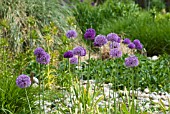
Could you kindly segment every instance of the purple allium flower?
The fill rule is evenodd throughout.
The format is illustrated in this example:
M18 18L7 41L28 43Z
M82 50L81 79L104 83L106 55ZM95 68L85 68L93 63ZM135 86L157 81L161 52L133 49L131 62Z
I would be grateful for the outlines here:
M77 32L74 30L68 30L66 34L67 37L70 38L76 38L77 36Z
M93 45L97 47L100 47L100 45L95 42L93 42Z
M44 54L36 58L36 61L41 64L48 64L50 61L50 55L49 54L45 52Z
M141 42L137 39L136 39L132 42L136 45L139 45L140 43Z
M117 48L113 49L111 49L110 52L110 56L113 58L120 58L122 55L122 51Z
M89 39L94 40L94 39L96 35L96 31L94 29L90 28L88 29L87 29L84 35L85 39Z
M138 39L136 39L132 42L135 44L136 49L140 50L144 47L143 46Z
M130 67L135 67L139 65L139 62L137 57L135 56L131 56L127 58L125 58L125 66Z
M22 88L26 88L30 86L31 85L31 81L30 77L24 74L23 74L19 76L18 76L16 80L16 83L18 87Z
M116 48L120 48L120 44L117 42L111 42L110 47L111 49Z
M70 57L70 64L78 64L78 59L76 57L72 57L71 59Z
M75 47L73 50L73 54L76 55L81 56L85 56L86 55L86 51L83 47L79 46Z
M73 51L71 50L68 51L64 53L64 58L72 58L73 56Z
M45 52L43 48L39 47L34 50L34 54L35 56L39 56L43 54Z
M96 4L93 2L90 4L93 6Z
M85 0L80 0L80 2L83 2Z
M141 43L137 45L136 44L136 49L141 50L142 50L143 46Z
M120 43L121 42L121 38L119 37L117 42Z
M97 35L94 40L95 43L94 44L100 47L107 43L108 41L104 35Z
M121 42L125 44L130 44L131 42L129 38L126 38Z
M121 39L120 38L117 34L113 33L111 33L107 35L107 40L112 42L115 41L113 42L117 42Z
M135 48L135 44L134 43L130 43L129 45L128 43L128 47L131 49L134 49Z

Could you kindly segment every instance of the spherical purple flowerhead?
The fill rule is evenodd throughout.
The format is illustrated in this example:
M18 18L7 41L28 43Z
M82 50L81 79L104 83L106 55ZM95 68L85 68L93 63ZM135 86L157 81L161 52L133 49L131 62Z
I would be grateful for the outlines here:
M107 35L107 40L113 42L119 42L120 38L117 34L113 33L111 33Z
M85 39L87 39L94 40L94 39L96 35L96 31L94 29L90 28L88 29L87 29L84 35Z
M138 39L136 39L132 42L135 44L136 49L140 50L144 47L143 46Z
M73 54L76 55L81 56L85 56L86 55L86 51L83 47L79 46L75 47L73 50Z
M43 54L45 52L43 48L39 47L34 50L34 54L35 56L39 56Z
M125 58L125 66L130 67L135 67L139 65L139 61L137 57L135 56L131 56L127 58Z
M30 86L31 84L31 80L29 76L23 74L19 76L18 76L16 80L16 83L18 87L22 88L26 88Z
M107 43L108 41L104 35L97 35L94 40L94 44L100 47Z
M128 43L128 47L131 49L134 49L135 48L135 44L134 43L130 43L129 45Z
M70 57L70 64L78 64L78 59L76 57L72 57L71 59Z
M117 42L112 42L110 45L110 49L116 48L120 48L120 44Z
M91 5L94 6L96 4L93 2L91 2Z
M129 38L126 38L121 42L125 44L130 44L131 42Z
M136 44L136 49L141 50L142 50L143 46L142 44L138 44L137 46Z
M74 30L68 30L66 34L67 37L70 38L76 38L77 36L77 32Z
M117 48L113 49L111 49L110 52L110 56L113 58L120 58L122 55L122 51Z
M64 53L64 58L72 58L73 56L73 51L71 50L68 51Z
M140 41L137 39L136 39L132 42L136 45L140 44Z
M117 42L120 43L121 42L121 38L119 37Z
M48 64L50 61L50 55L49 54L45 52L44 54L36 58L36 61L41 64Z

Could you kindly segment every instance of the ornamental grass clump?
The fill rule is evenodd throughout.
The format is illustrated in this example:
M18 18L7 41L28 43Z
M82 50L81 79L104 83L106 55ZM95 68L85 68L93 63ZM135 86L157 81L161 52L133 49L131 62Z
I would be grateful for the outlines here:
M19 76L18 76L16 80L16 85L20 88L24 88L25 90L26 96L27 101L29 106L30 112L32 114L32 112L30 104L28 97L27 91L26 88L30 86L31 85L31 81L30 77L24 74L23 74Z

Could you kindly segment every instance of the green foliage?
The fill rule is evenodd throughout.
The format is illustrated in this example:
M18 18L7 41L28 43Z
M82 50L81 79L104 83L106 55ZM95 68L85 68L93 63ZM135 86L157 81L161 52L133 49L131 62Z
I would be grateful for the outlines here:
M10 113L8 114L21 113L30 114L27 101L26 99L26 95L24 89L22 89L16 86L16 79L21 73L25 74L24 70L23 69L26 63L27 64L29 62L29 58L26 58L25 55L18 55L18 57L15 57L11 58L11 54L7 52L10 50L1 50L5 48L4 46L0 51L3 53L0 56L0 61L1 59L0 66L2 68L0 72L0 113L3 114ZM35 105L34 103L36 99L34 96L37 92L38 91L31 87L29 88L27 88L28 94L28 95L32 109L33 110L35 110ZM26 74L29 75L29 74L30 73ZM28 54L30 53L25 53Z
M152 15L151 13L145 12L137 12L139 13L135 16L131 16L126 18L121 18L118 20L109 20L107 24L103 25L103 29L100 32L100 33L105 34L107 34L111 32L116 32L114 33L123 34L125 38L126 37L130 38L131 40L138 39L140 40L146 49L147 51L148 56L157 55L162 54L166 52L168 53L170 48L170 42L169 38L170 34L170 29L168 29L170 26L170 24L168 16L170 14L166 14L164 15L158 14Z
M134 3L130 2L125 3L118 1L108 0L102 4L98 6L91 6L91 4L87 3L80 3L76 6L76 10L74 11L74 15L79 26L83 33L84 33L86 29L91 27L95 29L97 32L98 35L102 29L104 24L109 20L116 19L119 17L126 17L126 16L134 13L135 12L139 10L139 8Z
M169 67L168 69L170 57L166 55L162 56L159 60L156 61L150 60L148 58L138 55L140 61L140 65L136 68L135 68L133 72L128 68L127 69L124 65L124 59L126 56L125 54L124 57L122 59L118 59L116 63L113 59L103 61L99 60L91 59L90 62L90 72L88 72L88 67L87 65L82 63L83 70L79 72L81 76L80 79L82 76L85 80L90 74L90 79L98 80L99 82L112 83L115 81L116 81L116 88L118 88L122 90L124 87L124 86L128 87L129 84L131 88L132 81L130 79L130 83L128 83L128 77L134 75L134 71L135 73L135 88L137 88L141 87L142 91L143 90L147 87L148 87L153 91L160 91L158 90L165 91L169 91L170 86L168 82L170 77L169 76ZM72 66L72 70L75 70L75 66ZM59 67L59 69L63 69L64 70L62 67Z

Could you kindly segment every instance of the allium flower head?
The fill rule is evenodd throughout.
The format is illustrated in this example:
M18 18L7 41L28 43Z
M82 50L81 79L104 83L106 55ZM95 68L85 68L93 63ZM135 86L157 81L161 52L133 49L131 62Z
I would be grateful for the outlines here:
M91 5L94 6L96 4L93 2L91 2Z
M120 58L122 55L122 51L117 48L113 49L111 49L110 52L110 56L113 58Z
M136 39L132 42L136 45L139 45L140 43L141 42L137 39Z
M68 30L66 34L67 37L70 38L76 38L77 36L77 32L74 30Z
M121 38L119 37L117 42L120 43L121 42Z
M125 58L125 66L130 67L135 67L139 65L139 62L137 57L135 56L131 56L127 58Z
M130 44L131 42L129 38L126 38L121 42L125 44Z
M111 33L107 35L107 40L113 42L119 42L120 38L117 34L113 33Z
M35 56L39 56L43 54L45 52L43 48L39 47L34 50L34 54Z
M135 48L135 44L134 43L130 43L129 45L128 43L128 47L131 49L134 49Z
M85 39L89 39L94 40L94 39L96 35L96 31L94 29L90 28L88 29L87 29L84 35Z
M72 58L73 56L73 51L71 50L68 51L64 53L64 58Z
M30 86L31 84L31 80L29 76L23 74L19 76L18 76L16 80L16 83L18 87L22 88L26 88Z
M138 39L136 39L132 42L135 44L136 49L140 50L144 47L143 46Z
M48 64L50 61L50 55L49 54L45 52L44 54L36 58L36 61L41 64Z
M117 42L112 42L110 45L110 49L116 48L120 48L120 44Z
M70 64L78 64L78 59L76 57L72 57L71 59L70 57Z
M75 47L73 50L73 54L76 55L81 56L85 56L86 55L86 51L83 47L79 46Z
M100 47L107 43L108 41L104 35L97 35L94 40L95 43L94 44Z
M136 44L136 49L141 50L142 50L143 46L142 44L138 44L137 46Z

